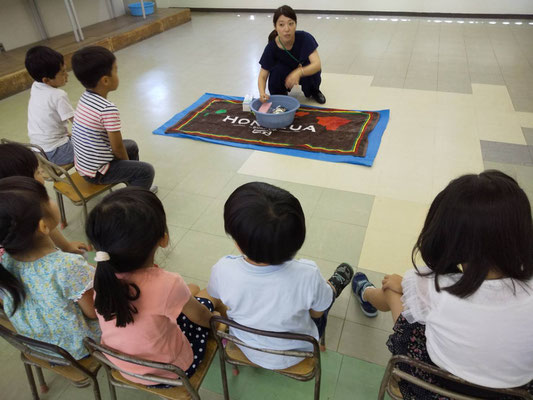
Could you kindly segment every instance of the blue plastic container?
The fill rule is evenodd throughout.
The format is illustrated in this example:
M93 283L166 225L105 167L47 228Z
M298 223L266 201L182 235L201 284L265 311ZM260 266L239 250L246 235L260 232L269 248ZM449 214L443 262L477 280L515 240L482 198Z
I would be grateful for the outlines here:
M287 127L291 125L295 117L295 113L301 105L298 100L292 97L284 95L272 95L268 101L269 102L273 102L271 108L275 108L280 105L286 108L286 112L278 114L264 113L258 111L262 104L259 99L255 99L251 104L251 108L260 126L267 128L278 129Z
M143 16L141 4L142 3L138 2L137 3L133 3L128 5L131 15L136 16ZM145 15L149 15L154 13L154 2L145 1L144 4L145 11Z

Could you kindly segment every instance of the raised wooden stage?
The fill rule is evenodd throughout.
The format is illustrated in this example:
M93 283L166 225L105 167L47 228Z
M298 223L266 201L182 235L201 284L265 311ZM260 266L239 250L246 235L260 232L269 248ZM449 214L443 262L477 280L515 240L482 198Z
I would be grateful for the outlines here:
M89 45L97 45L105 47L112 51L118 50L162 32L185 23L191 20L190 9L184 9L170 8L168 9L157 9L154 14L150 15L145 19L126 15L92 25L83 28L85 40L80 42L76 42L73 32L64 34L5 52L0 53L0 99L2 99L29 88L33 81L24 67L25 54L28 49L39 44L48 46L64 54L67 69L71 70L71 58L74 52L80 48Z

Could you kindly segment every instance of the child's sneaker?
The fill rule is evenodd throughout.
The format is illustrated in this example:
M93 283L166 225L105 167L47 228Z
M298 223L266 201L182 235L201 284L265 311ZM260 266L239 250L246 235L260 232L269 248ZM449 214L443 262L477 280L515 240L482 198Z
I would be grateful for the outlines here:
M346 263L341 263L337 268L333 274L328 280L335 289L335 296L338 297L346 286L348 285L352 278L354 274L354 270L350 265Z
M360 304L363 313L368 317L377 317L378 311L370 302L363 300L362 294L365 288L370 287L375 287L368 279L366 275L361 272L357 272L353 278L352 285L352 289L354 293Z

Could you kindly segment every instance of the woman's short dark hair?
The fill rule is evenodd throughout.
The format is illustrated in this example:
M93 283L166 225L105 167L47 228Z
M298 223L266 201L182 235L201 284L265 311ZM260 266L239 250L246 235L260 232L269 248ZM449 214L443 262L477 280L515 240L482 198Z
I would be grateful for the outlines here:
M287 5L284 5L275 10L273 17L273 23L275 28L276 26L277 20L278 20L280 16L284 16L293 20L297 23L297 17L295 12L291 7ZM268 40L269 42L273 40L274 40L277 35L277 31L274 29L269 35Z
M72 57L72 65L73 71L76 77L82 84L86 88L91 89L96 87L100 79L104 76L111 76L113 63L115 62L116 58L114 54L106 48L99 46L88 46L76 51Z
M131 272L143 267L154 249L167 231L165 211L161 202L156 195L149 191L138 187L129 187L115 191L107 196L90 212L86 226L86 234L96 251L106 251L109 255L111 260L98 262L94 278L95 302L95 309L108 321L116 318L116 327L124 327L133 321L133 315L138 310L129 302L137 299L140 295L140 290L137 285L118 279L116 273Z
M422 230L412 253L413 264L418 253L435 275L435 287L439 291L438 275L461 272L459 265L463 266L462 277L453 285L443 289L454 295L464 298L474 293L481 285L491 270L499 272L505 277L521 281L525 281L533 277L533 224L530 204L526 195L514 179L499 171L489 170L477 175L465 175L450 182L446 188L438 194L431 205Z
M38 168L38 160L35 154L27 148L21 145L13 143L6 144L0 144L0 178L3 178L13 176L24 176L34 178L35 173Z
M224 206L224 223L226 233L232 237L245 255L254 262L276 265L292 259L304 243L306 231L304 214L298 199L284 189L263 182L252 182L243 185L236 189L229 197Z
M44 206L49 200L45 187L33 178L20 176L13 176L0 179L0 244L8 254L17 254L32 248L34 244L35 235L39 222L45 215ZM13 308L10 313L13 314L24 299L25 295L23 284L0 264L0 290L10 295L13 301Z
M42 82L43 78L53 79L61 69L64 64L64 58L62 54L46 46L35 46L26 51L25 66L28 72L33 79L38 82Z

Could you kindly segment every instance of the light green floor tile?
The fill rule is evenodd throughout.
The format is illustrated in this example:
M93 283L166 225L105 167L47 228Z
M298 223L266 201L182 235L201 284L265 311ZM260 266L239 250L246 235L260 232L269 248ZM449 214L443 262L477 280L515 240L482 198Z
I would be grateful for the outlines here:
M339 344L338 351L343 354L377 364L384 366L389 360L391 355L386 345L390 333L382 330L355 323L349 321L345 321Z
M385 369L384 367L370 363L348 356L344 356L342 362L341 369L339 375L334 400L367 400L376 399L378 394L380 385Z
M363 194L346 192L329 189L324 189L313 216L367 227L375 196Z
M343 262L347 262L357 267L366 230L365 227L314 217L307 218L307 235L305 243L301 250L302 254L310 255L311 259L315 258L319 258L339 263Z

